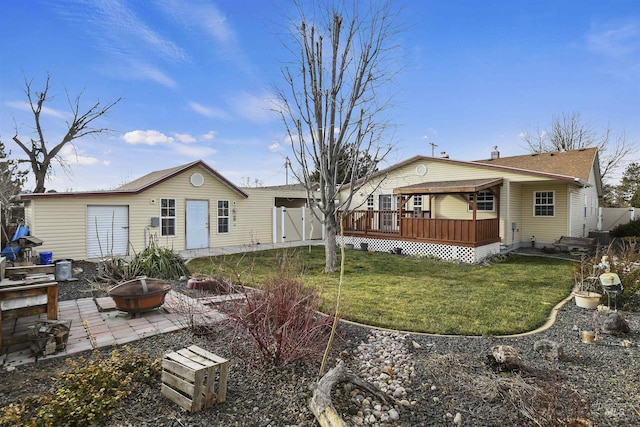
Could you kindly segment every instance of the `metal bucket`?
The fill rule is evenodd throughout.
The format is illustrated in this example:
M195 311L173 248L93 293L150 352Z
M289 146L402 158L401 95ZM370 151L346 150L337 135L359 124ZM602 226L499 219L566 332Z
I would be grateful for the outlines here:
M69 260L59 260L55 262L55 281L67 281L71 280L72 276L72 262Z

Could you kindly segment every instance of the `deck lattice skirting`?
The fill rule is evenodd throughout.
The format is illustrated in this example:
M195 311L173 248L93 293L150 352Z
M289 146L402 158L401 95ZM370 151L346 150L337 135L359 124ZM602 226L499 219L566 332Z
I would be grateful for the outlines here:
M500 252L500 244L499 242L477 247L470 247L411 241L393 240L344 236L344 244L353 244L355 249L359 249L361 243L368 243L368 249L378 252L389 252L397 247L402 248L402 253L412 255L432 255L444 260L459 260L462 262L471 264L479 262L487 257ZM341 245L343 237L337 235L337 245Z

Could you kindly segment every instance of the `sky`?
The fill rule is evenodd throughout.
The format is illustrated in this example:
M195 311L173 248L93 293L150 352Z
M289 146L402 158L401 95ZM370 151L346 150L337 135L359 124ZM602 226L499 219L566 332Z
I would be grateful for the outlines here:
M238 186L259 181L264 185L290 184L294 178L285 170L285 158L292 155L281 120L269 109L274 87L283 86L281 68L295 59L283 44L283 30L289 23L290 2L281 0L0 0L0 139L15 159L24 155L12 139L16 133L27 141L33 134L33 118L26 103L25 78L35 90L41 90L49 73L52 99L42 116L50 146L63 136L71 112L68 100L80 95L80 110L122 98L96 126L112 132L78 140L60 153L70 167L69 173L56 166L46 188L61 191L109 190L153 171L202 160ZM382 167L416 156L445 153L457 160L487 159L496 145L502 157L528 153L521 133L548 127L553 117L578 112L583 123L600 132L609 126L615 134L640 145L640 0L406 0L396 5L401 31L393 42L402 52L402 65L395 76L393 105L388 112L395 126L388 140L394 147ZM628 162L640 160L640 151L624 160Z

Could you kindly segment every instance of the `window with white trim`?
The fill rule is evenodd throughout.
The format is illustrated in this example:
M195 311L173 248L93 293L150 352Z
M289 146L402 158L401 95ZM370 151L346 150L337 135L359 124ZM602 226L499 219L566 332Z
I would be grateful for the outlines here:
M374 210L374 198L373 194L370 194L367 198L367 210Z
M379 198L379 209L382 210L392 210L394 209L393 204L394 197L391 195L380 195Z
M229 200L218 200L217 205L218 230L218 233L229 233Z
M588 198L588 197L586 194L584 197L584 218L588 217L587 216Z
M422 206L423 208L422 201L423 203L422 195L414 195L413 200L413 214L414 218L421 218L422 216Z
M555 216L555 191L536 191L534 194L534 216L546 216L551 217Z
M176 236L176 199L161 198L160 201L160 205L161 209L160 213L161 221L161 236Z
M482 191L478 193L476 205L476 209L478 212L482 211L486 212L490 212L494 211L494 194L489 191ZM469 200L468 211L473 211L473 202L475 197L475 193L469 193Z

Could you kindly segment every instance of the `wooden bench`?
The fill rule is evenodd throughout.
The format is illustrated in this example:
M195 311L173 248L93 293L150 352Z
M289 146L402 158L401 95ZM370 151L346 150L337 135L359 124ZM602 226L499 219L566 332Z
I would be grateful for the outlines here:
M7 338L3 338L2 325L3 320L8 319L14 319L46 313L49 320L57 320L58 314L58 283L52 280L51 276L45 276L27 281L18 281L4 280L0 282L0 353L2 353L3 346L13 344L14 340Z
M594 245L596 238L576 237L562 236L555 244L554 242L554 247L558 250L567 252L573 250L577 250L586 251L590 249Z

